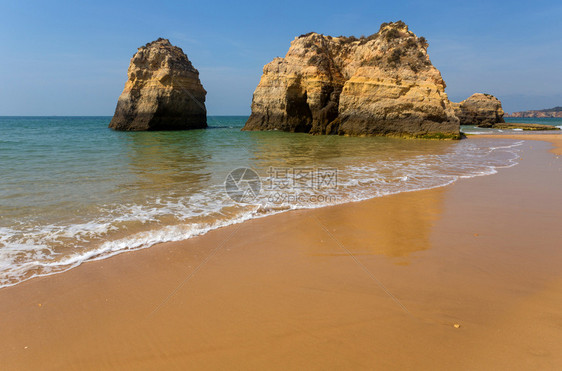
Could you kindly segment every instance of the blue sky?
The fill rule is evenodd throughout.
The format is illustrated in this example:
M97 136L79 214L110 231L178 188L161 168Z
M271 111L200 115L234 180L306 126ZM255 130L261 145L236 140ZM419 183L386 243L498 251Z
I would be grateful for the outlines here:
M111 1L99 0L95 2L0 0L0 115L112 115L125 82L128 63L138 47L159 37L169 38L172 43L183 48L195 66L207 91L207 108L210 115L249 114L252 94L260 78L263 66L277 56L284 56L293 37L312 31L334 35L368 35L376 32L382 22L404 20L413 32L428 39L430 57L445 79L450 100L459 101L476 92L486 92L500 97L506 111L546 108L562 104L562 1L472 1L468 2L424 1L277 1L272 3L227 1Z

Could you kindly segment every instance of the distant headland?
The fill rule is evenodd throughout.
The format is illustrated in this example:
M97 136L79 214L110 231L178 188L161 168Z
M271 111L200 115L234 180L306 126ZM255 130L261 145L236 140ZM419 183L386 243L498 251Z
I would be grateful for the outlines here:
M506 115L506 117L519 118L562 118L562 106L558 106L553 108L548 109L536 110L531 110L516 112Z

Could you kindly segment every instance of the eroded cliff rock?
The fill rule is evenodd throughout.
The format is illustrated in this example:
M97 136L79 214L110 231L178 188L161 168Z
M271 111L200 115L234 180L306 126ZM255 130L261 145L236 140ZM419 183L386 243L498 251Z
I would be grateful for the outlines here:
M503 118L504 114L500 100L489 94L476 93L460 103L453 103L455 113L459 119L461 125L473 125L481 127L492 127L496 124L503 123L505 122Z
M131 60L128 72L128 78L124 90L119 98L114 116L110 123L109 127L118 130L179 130L205 128L206 124L205 91L199 79L199 73L193 66L181 48L171 45L167 39L160 38L140 48Z
M264 67L262 78L254 93L252 104L252 113L243 130L278 130L319 134L362 135L386 135L447 138L459 138L459 122L445 92L445 84L440 73L431 63L427 54L427 41L413 34L404 23L400 21L381 25L379 32L368 37L334 37L311 33L296 38L284 58L276 58Z

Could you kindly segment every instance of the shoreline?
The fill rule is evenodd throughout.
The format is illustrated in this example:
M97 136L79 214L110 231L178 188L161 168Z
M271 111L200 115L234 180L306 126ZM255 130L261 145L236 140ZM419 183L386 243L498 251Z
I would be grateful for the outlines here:
M533 133L531 134L483 134L469 135L469 138L499 138L497 137L508 139L522 140L543 141L552 144L554 148L550 149L549 151L557 155L562 155L562 134L557 134L547 133L541 134Z
M436 185L426 185L411 189L405 189L398 191L379 194L375 196L364 196L359 199L351 200L339 200L330 204L323 204L281 208L271 208L275 211L263 211L259 206L251 212L230 220L207 224L196 224L195 227L186 232L181 233L181 225L168 225L152 231L140 232L138 238L134 233L115 240L106 240L114 244L108 246L104 243L92 250L88 250L80 254L70 256L61 263L56 261L52 263L57 270L47 273L35 273L31 276L14 283L0 285L0 290L7 287L13 287L27 281L50 276L67 272L86 263L108 259L120 254L151 248L162 243L177 242L204 235L214 230L246 222L253 219L267 217L281 213L335 206L349 203L362 202L374 198L409 192L414 192L444 187L454 183L463 178L492 175L499 169L516 165L511 158L508 165L501 166L489 165L489 171L467 175L457 175L455 179ZM152 240L150 233L168 236ZM507 147L517 147L521 141ZM122 246L114 250L115 243Z
M521 360L502 347L515 340L501 336L485 327L499 320L532 335L534 330L521 327L520 318L530 315L521 308L561 299L556 296L562 277L553 278L559 253L553 248L558 237L554 219L549 221L539 214L560 217L555 207L544 202L549 192L518 200L530 186L556 188L556 184L541 184L528 178L529 173L540 179L551 174L532 165L544 161L560 167L546 151L546 143L526 147L522 163L492 176L469 178L445 187L398 194L322 208L294 210L217 229L185 241L165 243L81 265L66 272L30 280L0 290L1 326L9 334L0 341L0 351L9 369L44 366L87 368L189 366L216 368L232 365L278 368L294 367L331 368L355 366L385 368L419 365L423 368L454 366L476 366L494 362L498 367L517 366ZM544 366L562 365L560 357L550 348L552 342L522 354ZM519 245L530 242L530 237L541 240L542 257L535 251L517 251L516 256L505 255L509 243ZM498 135L507 139L551 140L562 155L560 138L530 138L552 136L547 134ZM490 339L496 347L480 350L477 339ZM505 219L530 229L531 236L524 236ZM520 208L527 209L538 208L534 215L512 213ZM533 256L528 277L512 267L524 268ZM552 321L539 330L554 337ZM519 192L507 196L500 187L509 185ZM503 355L496 359L490 359L493 348ZM517 303L517 312L506 307L506 303ZM500 246L501 254L483 247ZM490 222L498 223L499 231L496 236ZM553 321L561 314L550 307ZM532 226L547 235L537 235ZM493 307L508 316L500 317ZM513 178L523 183L513 186ZM496 204L503 208L486 209ZM478 357L470 361L466 354ZM443 337L451 341L443 345Z
M202 232L197 232L185 239L174 240L157 242L150 245L128 249L116 251L108 255L102 255L96 254L94 258L84 260L80 261L77 265L71 266L60 271L30 277L21 281L0 287L0 291L5 288L9 288L14 287L26 282L49 277L55 275L65 273L71 270L79 267L87 263L105 260L121 254L130 253L164 244L181 242L193 238L202 236L218 229L226 228L250 221L256 219L269 217L283 213L299 211L300 210L312 210L322 208L338 206L360 202L365 202L375 198L392 196L403 193L418 192L447 187L455 184L459 179L452 181L452 182L427 188L409 190L386 194L375 197L320 206L281 210L270 214L265 214L258 216L254 216L247 219L236 220L231 223L224 224L214 227L209 227L209 229ZM542 141L554 145L549 151L557 155L562 155L562 134L542 133L507 134L503 133L491 134L473 134L469 133L465 135L467 140L481 138ZM484 174L484 176L495 175L494 173L491 174ZM498 167L496 171L504 167ZM511 165L506 168L508 168L515 165ZM469 178L482 175L476 175Z

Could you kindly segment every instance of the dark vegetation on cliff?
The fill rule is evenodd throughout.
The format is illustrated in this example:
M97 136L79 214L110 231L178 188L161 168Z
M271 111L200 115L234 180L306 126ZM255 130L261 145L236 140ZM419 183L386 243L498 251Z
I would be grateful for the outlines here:
M535 111L542 112L562 112L562 106L558 106L553 108L547 109L537 110Z

